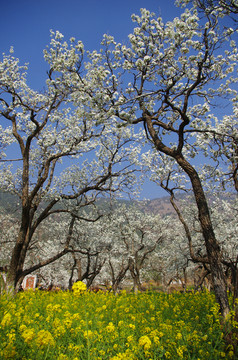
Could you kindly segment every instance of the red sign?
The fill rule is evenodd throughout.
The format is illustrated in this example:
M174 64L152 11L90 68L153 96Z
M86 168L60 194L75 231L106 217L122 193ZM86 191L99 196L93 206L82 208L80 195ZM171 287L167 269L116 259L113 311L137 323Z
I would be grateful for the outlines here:
M30 275L32 276L27 276L24 278L22 286L24 290L29 289L34 289L36 286L36 276L34 275Z

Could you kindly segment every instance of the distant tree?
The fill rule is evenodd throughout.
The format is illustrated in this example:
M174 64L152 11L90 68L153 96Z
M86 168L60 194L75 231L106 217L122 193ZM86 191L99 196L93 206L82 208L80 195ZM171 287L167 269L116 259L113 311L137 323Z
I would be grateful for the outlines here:
M159 215L155 215L148 213L144 213L134 206L119 206L110 216L111 249L109 253L109 270L111 274L112 284L113 291L116 291L120 283L128 272L130 275L126 275L133 280L133 288L134 292L142 290L141 277L142 272L151 256L160 245L163 239L163 222Z
M238 296L238 267L237 226L236 215L238 211L237 207L237 203L232 194L227 193L226 195L213 192L215 193L210 193L209 200L211 217L215 234L221 250L221 261L225 270L225 275L229 288L233 295L234 301ZM185 258L189 261L199 265L200 269L204 269L199 280L199 286L201 286L203 282L211 273L210 265L204 245L199 224L199 220L196 215L194 202L192 196L187 196L183 199L176 200L173 189L170 189L167 182L166 187L163 183L162 185L170 195L170 201L177 214L179 220L183 227L183 231L187 239L187 247L184 248L182 252Z
M88 288L92 285L95 279L101 271L107 259L108 248L108 244L105 237L105 224L104 226L105 219L99 215L97 218L95 215L95 211L91 215L88 213L75 219L75 224L71 242L71 252L73 263L69 261L71 269L71 275L69 281L69 289L75 281L86 281ZM85 219L91 219L95 218L96 221L91 220L89 221ZM74 273L76 270L76 277ZM68 264L67 268L69 268Z

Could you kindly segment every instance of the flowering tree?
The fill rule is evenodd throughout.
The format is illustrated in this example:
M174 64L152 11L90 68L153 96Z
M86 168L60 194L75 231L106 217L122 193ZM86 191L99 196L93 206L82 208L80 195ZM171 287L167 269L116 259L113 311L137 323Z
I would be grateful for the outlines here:
M142 272L146 267L148 260L160 245L163 239L163 222L160 216L142 212L138 207L121 205L110 214L107 238L111 240L111 247L108 253L108 260L107 264L111 277L111 281L113 290L116 291L120 283L128 272L130 273L130 277L133 281L133 289L135 292L142 289L141 280Z
M197 129L196 138L196 145L207 159L209 157L209 163L204 165L201 171L203 173L204 183L206 182L206 186L211 192L229 190L227 191L233 192L234 188L237 193L238 191L238 141L237 118L238 111L237 106L237 96L235 96L233 100L233 113L230 115L226 115L221 119L217 116L212 116L207 123L207 127L202 132Z
M141 288L141 273L145 269L151 254L156 251L157 246L162 240L163 222L160 217L150 214L146 214L131 206L124 206L117 202L115 208L103 216L96 217L95 214L89 215L89 209L84 215L81 210L80 217L75 214L70 224L71 233L69 238L67 230L68 218L70 216L64 214L61 218L55 218L52 223L52 230L50 239L44 242L45 247L42 250L39 246L42 242L35 243L35 246L29 252L30 259L37 258L45 258L47 253L53 253L58 245L57 253L61 249L64 242L68 240L68 254L57 262L46 267L40 270L40 277L54 279L57 283L62 282L62 274L64 274L64 279L69 279L69 287L71 288L73 283L79 280L87 282L87 287L90 287L97 276L96 282L100 281L104 283L110 281L112 290L116 293L119 286L127 274L133 281L135 291ZM50 221L46 220L44 226L44 232L47 236L47 227ZM93 218L98 220L93 222ZM87 218L91 220L86 221Z
M72 236L71 247L71 253L72 257L71 262L68 258L68 263L73 263L71 266L71 275L69 281L69 287L70 289L74 281L81 281L85 280L87 283L87 287L90 287L95 279L101 271L107 258L108 246L107 238L105 234L104 216L95 217L95 211L90 217L89 213L74 219L76 220ZM87 221L86 219L96 219L96 221ZM76 269L76 279L74 275Z
M19 66L19 60L10 55L3 55L3 59L0 65L0 115L2 124L0 128L0 145L1 155L0 188L13 192L18 195L21 203L21 215L20 222L8 269L8 281L15 286L22 280L22 276L30 271L23 270L27 253L37 228L46 219L59 212L72 212L72 201L77 209L94 201L100 193L113 193L127 189L131 191L135 180L135 169L131 164L136 164L139 151L139 145L134 148L132 144L134 134L128 129L118 129L114 123L107 127L108 114L94 110L90 104L97 101L97 97L93 97L90 88L91 79L83 76L82 62L84 53L83 45L72 38L69 45L63 41L63 37L59 32L53 33L50 45L44 52L45 59L49 65L49 69L44 92L35 91L28 86L26 74L27 66ZM45 264L54 261L59 254L46 259ZM61 256L69 250L67 245ZM64 205L69 202L69 206Z
M237 0L177 0L175 3L184 5L189 3L193 3L195 6L206 14L211 14L215 11L219 11L222 18L226 15L228 15L236 24L237 22L236 14L238 14L238 5Z
M211 114L210 105L217 97L221 98L225 90L227 95L232 94L231 98L235 98L235 89L231 89L234 82L233 74L236 68L237 52L235 42L225 42L233 32L233 29L220 30L218 24L218 15L214 13L205 20L200 20L196 9L186 9L182 16L164 24L161 18L157 18L147 10L141 9L141 16L132 15L132 19L137 25L133 34L129 35L129 46L116 43L112 37L106 35L103 42L104 48L100 53L95 52L91 54L91 64L88 68L94 87L95 94L100 93L104 100L104 104L95 102L95 108L103 107L104 111L110 112L114 109L114 115L123 126L143 125L146 137L156 151L169 157L180 167L191 183L197 206L198 215L201 226L211 270L213 285L222 313L224 317L229 311L225 280L221 260L221 250L216 238L212 224L208 204L200 177L194 162L197 152L194 136L195 132L206 129L207 121ZM97 68L105 77L102 83L97 82Z
M238 291L237 250L237 223L236 219L237 209L237 202L232 198L227 195L219 198L216 193L210 198L210 211L215 234L220 247L222 255L221 260L225 270L225 274L229 288L232 292L235 300L237 297ZM203 272L204 278L211 273L209 261L206 255L206 250L204 247L203 240L199 228L199 220L196 218L195 207L191 199L188 197L183 201L180 200L179 208L175 203L180 220L184 226L186 235L188 240L188 244L190 259L194 262L202 265L205 271Z

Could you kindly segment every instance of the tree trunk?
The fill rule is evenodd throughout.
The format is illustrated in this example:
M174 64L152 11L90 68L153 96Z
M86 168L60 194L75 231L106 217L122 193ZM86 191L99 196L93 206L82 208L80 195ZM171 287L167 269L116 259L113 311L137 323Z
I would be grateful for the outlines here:
M112 291L116 294L118 292L118 288L121 282L124 278L129 268L129 263L126 265L124 267L122 263L121 267L119 272L116 277L114 271L113 266L110 260L109 261L109 265L111 269L112 285Z
M21 226L19 230L18 237L12 252L10 263L7 276L7 282L8 286L15 288L19 285L19 281L22 273L28 247L30 239L30 230L29 232L31 222L30 217L30 206L23 201L22 207L21 222Z
M142 290L142 286L141 285L139 272L136 268L132 259L130 259L129 262L129 268L131 275L133 279L133 292L137 293L137 292Z
M21 275L23 268L23 263L22 261L20 265L20 260L23 248L25 244L26 238L26 229L22 229L24 230L20 230L20 232L18 236L18 238L12 252L10 264L8 269L7 278L7 283L9 287L13 287L15 289L17 286L18 281Z
M154 127L150 116L146 112L143 115L146 122L147 128L156 149L161 152L173 158L189 177L191 182L196 202L201 226L204 238L209 263L211 269L212 283L217 302L219 303L222 316L225 317L230 311L226 288L226 283L221 260L221 250L214 233L207 202L200 179L197 172L189 162L183 157L182 152L183 145L184 143L183 134L184 127L190 122L186 114L183 114L183 122L180 126L179 131L179 143L176 151L175 150L167 146L160 140ZM172 107L174 110L178 110Z
M183 273L184 277L182 281L182 286L185 293L187 289L187 276L186 267L183 267Z
M222 264L222 256L220 247L215 237L211 220L208 206L207 202L200 179L195 169L181 156L176 157L176 160L189 177L192 185L195 198L198 210L199 218L202 230L210 266L212 281L213 288L215 293L216 299L220 306L220 310L223 317L224 317L228 314L230 310L229 305L227 294L227 288L223 269Z
M78 279L80 279L81 281L82 275L82 271L81 258L77 258L76 261L77 273Z

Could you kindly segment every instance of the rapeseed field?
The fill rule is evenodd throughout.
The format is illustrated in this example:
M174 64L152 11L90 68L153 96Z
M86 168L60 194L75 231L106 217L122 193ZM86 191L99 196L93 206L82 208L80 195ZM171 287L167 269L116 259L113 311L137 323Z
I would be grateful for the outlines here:
M35 290L30 290L11 296L6 294L1 296L0 301L0 359L39 360L46 359L55 360L118 360L167 359L178 360L182 359L199 360L235 359L234 349L232 343L228 344L225 340L224 326L222 327L216 302L213 294L208 292L174 293L170 294L155 292L149 292L133 294L123 291L117 295L101 292L95 293L87 291L83 283L75 283L73 291L50 292ZM229 320L233 327L238 327L234 320Z

